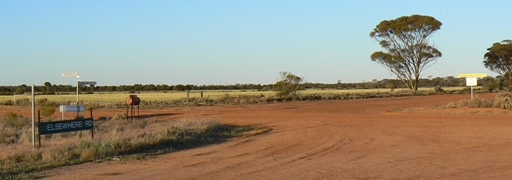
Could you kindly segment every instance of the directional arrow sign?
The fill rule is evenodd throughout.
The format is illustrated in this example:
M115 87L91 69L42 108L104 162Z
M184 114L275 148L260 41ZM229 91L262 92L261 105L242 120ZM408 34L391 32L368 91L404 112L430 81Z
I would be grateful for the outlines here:
M62 73L62 76L77 76L77 72L69 72L67 73Z
M96 85L97 83L94 81L79 81L79 83L78 81L79 85L86 86L92 85Z

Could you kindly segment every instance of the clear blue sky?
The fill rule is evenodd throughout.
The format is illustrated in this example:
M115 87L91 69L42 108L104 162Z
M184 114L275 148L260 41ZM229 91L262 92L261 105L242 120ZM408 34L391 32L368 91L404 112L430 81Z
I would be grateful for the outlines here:
M512 1L422 0L418 1L392 0L375 1L371 0L336 1L264 0L242 1L221 0L189 1L128 1L124 0L100 1L89 0L85 1L0 1L0 85L41 84L48 81L54 84L74 84L75 77L61 77L61 73L78 70L82 80L95 80L100 85L145 84L229 84L242 83L267 84L276 82L280 71L288 71L305 78L307 82L329 83L370 81L374 79L395 78L395 76L369 58L372 52L382 50L376 41L368 35L380 21L416 14L433 16L444 24L430 40L443 54L436 64L423 72L422 77L432 76L436 77L455 76L459 73L487 73L492 76L498 75L484 68L482 61L487 48L496 42L512 38L511 8Z

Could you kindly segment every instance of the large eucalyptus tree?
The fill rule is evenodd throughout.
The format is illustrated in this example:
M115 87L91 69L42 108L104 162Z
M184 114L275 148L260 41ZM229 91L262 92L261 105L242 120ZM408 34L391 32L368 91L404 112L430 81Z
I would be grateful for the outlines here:
M504 40L500 43L498 42L493 44L490 48L486 49L489 51L484 55L484 60L483 62L485 67L492 71L499 73L505 80L510 82L512 79L512 40Z
M434 18L429 16L417 15L403 16L396 19L381 21L370 34L370 37L376 39L385 51L380 51L374 52L371 56L371 60L378 63L386 68L394 74L410 89L415 92L418 90L418 81L422 71L435 63L442 54L438 49L429 44L429 39L434 32L440 29L442 23Z

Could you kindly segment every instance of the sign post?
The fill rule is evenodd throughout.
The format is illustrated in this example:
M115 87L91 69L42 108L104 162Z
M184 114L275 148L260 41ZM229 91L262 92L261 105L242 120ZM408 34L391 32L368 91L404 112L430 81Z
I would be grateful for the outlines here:
M94 139L94 122L92 108L90 108L90 112L91 118L76 118L72 120L68 120L44 122L40 122L39 110L38 113L38 131L39 147L41 147L41 135L61 133L87 130L91 130L91 138ZM77 107L73 105L74 106L69 106L61 105L60 107L61 111L66 111L68 110L74 112ZM79 106L81 107L76 111L84 111L83 106Z
M79 77L78 70L74 72L63 73L61 74L63 77L68 76L75 76L77 78L76 83L77 81L76 94L76 105L78 110L79 108L78 109L79 103ZM77 118L79 115L79 111L77 111Z
M482 77L486 77L487 75L484 73L478 73L476 74L458 74L458 77L465 77L466 79L466 86L470 86L471 90L471 99L473 99L473 86L477 86L477 79Z
M59 110L62 114L62 116L61 120L64 120L64 112L78 112L76 111L83 112L84 110L84 106L82 105L83 106L77 106L65 105L61 105L59 106ZM78 109L76 108L78 107Z
M61 74L63 77L68 76L75 76L77 78L76 83L76 108L77 118L79 115L80 110L79 99L79 86L81 85L85 86L90 85L96 85L96 82L94 81L80 81L80 77L78 73L78 70L74 72L61 73L63 74Z
M38 127L39 133L40 135L49 134L69 132L87 130L92 130L94 127L94 123L92 118L86 118L88 119L68 120L49 122L43 122L39 123Z
M34 148L35 146L35 104L36 106L35 99L36 101L35 96L35 92L34 88L35 89L34 85L32 85L31 91L32 103L31 101L32 110L31 108L32 118L32 142Z

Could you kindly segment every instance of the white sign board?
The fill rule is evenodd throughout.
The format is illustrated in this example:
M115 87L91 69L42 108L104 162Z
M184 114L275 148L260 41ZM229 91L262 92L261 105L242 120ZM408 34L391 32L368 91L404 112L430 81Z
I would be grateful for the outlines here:
M62 73L62 76L77 76L77 72L69 72L67 73Z
M477 86L477 77L466 77L466 86Z
M77 107L79 107L79 112L83 112L84 110L84 106L80 105L81 106L71 105L60 105L60 109L59 107L60 112L77 112Z
M96 85L97 83L94 81L79 81L79 83L78 81L79 85L86 86L92 85Z

